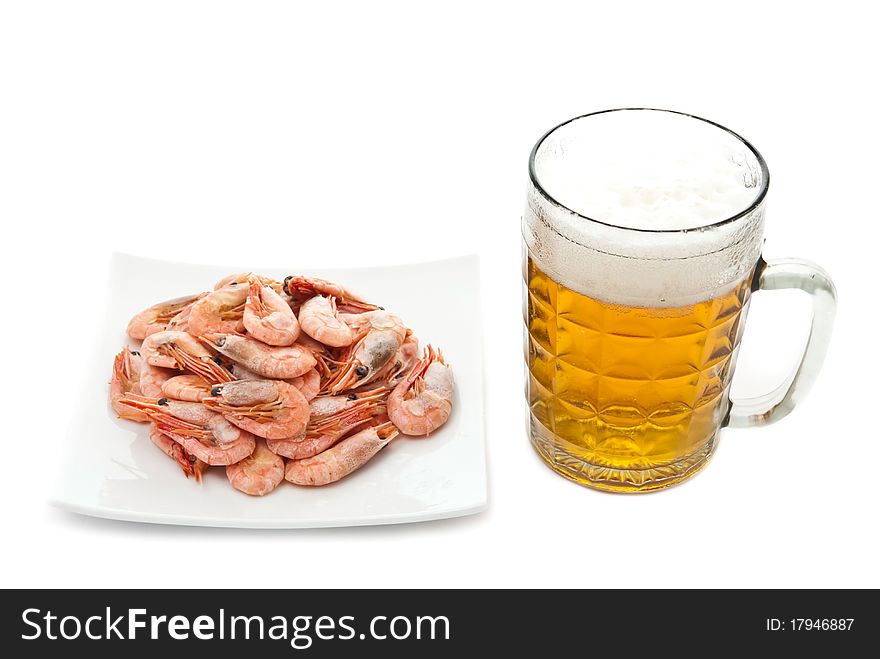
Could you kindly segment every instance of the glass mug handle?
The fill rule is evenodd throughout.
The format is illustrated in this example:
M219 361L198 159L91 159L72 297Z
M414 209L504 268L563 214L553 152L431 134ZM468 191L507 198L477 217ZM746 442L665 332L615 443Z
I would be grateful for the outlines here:
M765 262L761 259L756 272L753 290L774 290L793 289L805 291L811 296L813 304L811 328L802 357L793 374L777 388L765 395L742 399L732 399L727 425L734 427L758 426L775 422L787 416L804 397L816 379L828 348L836 310L836 289L828 274L819 266L808 261L788 258Z

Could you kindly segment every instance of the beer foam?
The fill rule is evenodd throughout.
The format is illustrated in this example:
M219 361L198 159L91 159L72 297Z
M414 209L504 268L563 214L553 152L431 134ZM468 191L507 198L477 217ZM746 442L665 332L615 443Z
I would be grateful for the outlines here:
M712 124L674 113L642 111L622 111L595 115L584 121L566 124L545 139L536 154L535 169L539 182L550 197L569 209L594 220L623 227L656 230L692 229L723 221L748 208L759 193L760 169L753 153L739 138ZM637 122L630 121L633 112L641 115Z
M766 171L756 153L741 139L719 126L685 115L651 110L626 110L590 115L565 124L548 134L535 149L531 182L523 226L525 241L540 268L557 281L574 290L608 301L639 306L675 306L693 303L725 292L747 277L759 258L763 232L763 200L756 204L766 188Z

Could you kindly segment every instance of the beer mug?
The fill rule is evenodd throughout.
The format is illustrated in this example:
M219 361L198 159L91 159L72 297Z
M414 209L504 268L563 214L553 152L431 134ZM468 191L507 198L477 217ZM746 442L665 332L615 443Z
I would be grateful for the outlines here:
M528 197L522 222L526 376L529 438L542 459L555 471L583 485L606 491L641 492L668 487L692 477L706 465L716 446L720 427L765 425L783 418L801 401L818 373L829 342L837 297L830 277L818 266L796 258L766 262L761 257L769 174L764 158L745 139L718 124L683 113L650 109L619 109L580 116L552 129L537 142L530 156ZM803 355L793 375L767 395L741 400L728 397L751 295L754 291L792 288L810 293L813 303L812 325Z

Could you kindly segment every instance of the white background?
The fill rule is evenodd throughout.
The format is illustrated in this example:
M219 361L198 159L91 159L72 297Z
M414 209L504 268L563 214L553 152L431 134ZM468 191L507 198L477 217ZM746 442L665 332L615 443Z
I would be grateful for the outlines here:
M4 586L405 586L803 586L878 587L877 302L877 183L876 22L859 3L437 3L197 3L7 2L0 11L0 216L7 301L2 330L3 469L0 579ZM476 517L410 526L292 532L264 532L146 526L76 517L47 507L59 449L95 328L112 250L197 262L261 262L293 268L400 263L477 251L482 257L491 510ZM544 130L578 113L631 105L675 108L713 119L747 136L765 156L772 170L765 255L811 257L831 271L840 291L839 323L823 374L804 406L777 425L757 430L726 430L713 463L692 482L658 494L636 497L611 496L576 487L540 465L523 431L519 227L529 149ZM755 296L736 390L767 389L789 369L805 330L807 308L778 293Z

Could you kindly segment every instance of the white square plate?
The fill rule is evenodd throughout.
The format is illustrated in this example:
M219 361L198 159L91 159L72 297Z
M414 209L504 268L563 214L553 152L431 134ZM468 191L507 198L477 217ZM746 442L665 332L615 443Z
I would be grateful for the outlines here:
M249 264L236 267L219 267L160 261L116 254L112 260L105 318L96 330L98 344L83 380L81 399L69 429L66 457L52 504L77 513L122 520L170 524L262 528L300 528L414 522L471 514L486 509L487 497L483 411L481 306L479 296L479 262L476 256L419 264L365 269L311 270L301 273ZM336 484L317 488L298 487L285 482L264 498L249 497L231 488L222 468L211 468L201 484L185 478L176 464L149 442L147 425L118 419L106 400L113 358L127 340L125 329L130 316L157 301L211 288L216 280L230 272L256 272L280 279L289 274L309 274L333 280L400 315L424 344L439 346L454 372L457 393L450 421L428 438L398 437L362 468Z

